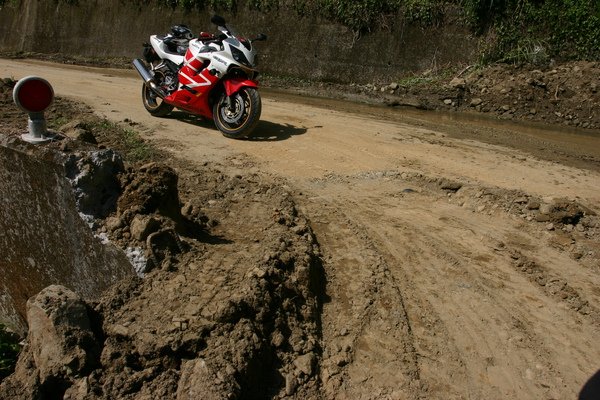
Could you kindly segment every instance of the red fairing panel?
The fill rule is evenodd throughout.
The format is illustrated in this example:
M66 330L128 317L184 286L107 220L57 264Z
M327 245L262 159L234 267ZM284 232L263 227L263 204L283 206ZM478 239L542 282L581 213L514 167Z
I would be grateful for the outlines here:
M179 73L179 82L192 90L180 89L164 99L166 102L175 106L191 112L196 113L208 118L212 118L212 109L209 103L209 96L208 94L213 87L218 82L219 78L213 75L212 76L206 67L198 73L194 67L200 64L193 65L194 60L182 68Z
M230 96L236 93L244 87L249 87L258 88L258 82L253 80L248 79L242 80L243 79L238 79L232 78L234 79L228 79L224 81L225 91L227 96Z

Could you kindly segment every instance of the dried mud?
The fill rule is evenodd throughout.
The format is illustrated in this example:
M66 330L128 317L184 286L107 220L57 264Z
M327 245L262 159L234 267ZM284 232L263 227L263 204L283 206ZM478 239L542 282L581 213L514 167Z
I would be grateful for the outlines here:
M201 388L206 398L362 398L367 399L574 398L598 368L600 235L596 129L586 129L591 145L586 150L542 151L553 145L501 125L490 128L486 122L459 123L413 114L397 119L339 111L328 103L289 102L287 97L264 98L264 120L249 141L224 140L205 122L182 117L154 120L124 99L87 97L72 86L73 96L89 99L96 111L141 131L162 149L170 167L159 167L168 182L171 170L176 171L180 215L156 211L161 207L151 207L136 218L178 233L179 244L158 248L159 261L150 265L145 278L122 283L94 307L103 317L104 347L97 369L71 384L90 398L102 398L104 393L125 398L175 397L192 387ZM134 198L121 200L122 209L96 227L124 247L148 245L132 222L147 205L145 182L153 182L155 163L128 170L122 180L126 192ZM139 88L139 81L96 72L67 70L81 79L96 78L99 91L114 87ZM67 86L61 70L44 69ZM543 97L537 97L535 108L545 110ZM186 233L184 220L193 225L195 234ZM14 378L9 389L27 380Z

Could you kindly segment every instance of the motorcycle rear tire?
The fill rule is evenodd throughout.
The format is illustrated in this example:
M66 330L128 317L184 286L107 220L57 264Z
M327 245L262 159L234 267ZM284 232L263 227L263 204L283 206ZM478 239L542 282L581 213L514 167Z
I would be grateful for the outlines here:
M213 118L216 126L226 138L240 139L248 137L255 128L259 121L262 108L260 95L257 89L252 87L245 87L233 95L231 100L235 102L235 107L231 108L227 106L227 97L224 92L213 107Z
M161 100L147 85L143 84L142 89L142 98L143 104L146 110L152 115L156 117L164 117L171 113L174 108L175 107Z

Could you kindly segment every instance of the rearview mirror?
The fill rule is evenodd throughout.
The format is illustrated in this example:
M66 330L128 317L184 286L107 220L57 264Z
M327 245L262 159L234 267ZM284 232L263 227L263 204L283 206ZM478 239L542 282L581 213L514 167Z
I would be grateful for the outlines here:
M226 22L224 18L218 15L213 15L211 18L211 22L216 25L219 26L225 26L226 24Z

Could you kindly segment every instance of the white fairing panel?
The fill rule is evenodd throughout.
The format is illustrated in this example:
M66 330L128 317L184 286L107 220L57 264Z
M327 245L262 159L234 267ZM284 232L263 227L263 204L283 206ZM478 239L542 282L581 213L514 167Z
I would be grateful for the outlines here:
M156 52L158 56L162 59L166 59L170 60L179 66L184 60L184 56L174 54L167 52L167 48L163 41L159 39L155 34L150 37L150 43Z

